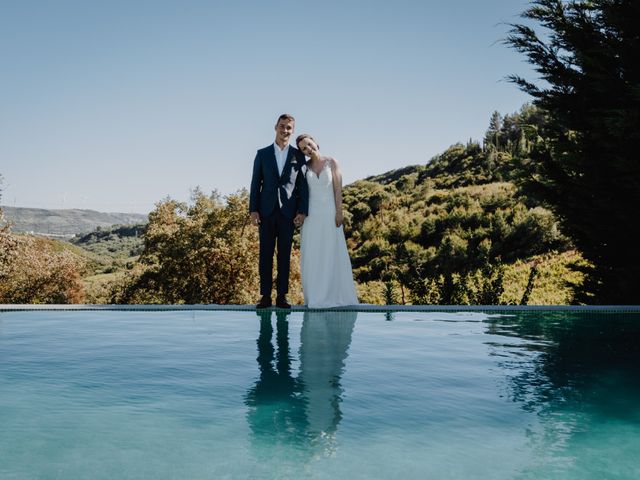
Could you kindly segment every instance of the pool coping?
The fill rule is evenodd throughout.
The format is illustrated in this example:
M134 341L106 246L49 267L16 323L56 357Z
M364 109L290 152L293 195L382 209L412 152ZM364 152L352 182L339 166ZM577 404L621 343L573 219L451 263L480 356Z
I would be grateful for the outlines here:
M640 305L606 305L590 306L582 305L578 306L564 305L421 305L384 305L361 304L349 306L315 309L295 305L289 310L294 312L317 311L346 311L369 312L458 312L462 311L471 312L529 312L544 311L575 312L595 312L640 313ZM255 305L186 304L175 305L139 304L124 305L108 304L0 304L0 312L33 311L172 311L256 311ZM267 310L281 310L273 307Z

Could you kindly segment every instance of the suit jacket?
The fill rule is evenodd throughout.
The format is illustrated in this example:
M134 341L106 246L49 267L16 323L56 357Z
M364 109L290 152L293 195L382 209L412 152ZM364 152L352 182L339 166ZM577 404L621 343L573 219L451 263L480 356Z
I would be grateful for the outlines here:
M278 168L273 144L267 147L258 150L254 162L250 191L249 212L258 212L262 218L272 214L278 205L282 213L286 218L293 219L297 213L308 214L308 188L306 180L302 172L302 168L305 164L304 155L296 148L290 146L283 170L281 175L278 174Z

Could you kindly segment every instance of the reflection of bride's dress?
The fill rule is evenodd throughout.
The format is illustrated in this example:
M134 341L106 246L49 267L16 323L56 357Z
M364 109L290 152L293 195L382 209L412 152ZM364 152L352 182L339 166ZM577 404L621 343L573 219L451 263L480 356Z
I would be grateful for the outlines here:
M303 290L306 306L313 308L318 308L353 305L358 303L343 227L335 227L335 206L331 168L328 161L319 176L310 169L306 169L306 178L309 188L309 214L302 227L301 236L301 267Z
M301 333L300 360L300 371L299 375L300 383L304 385L303 393L305 400L306 417L309 431L315 436L323 438L334 433L341 418L341 411L339 405L341 401L342 389L340 381L343 372L354 327L358 312L305 312Z

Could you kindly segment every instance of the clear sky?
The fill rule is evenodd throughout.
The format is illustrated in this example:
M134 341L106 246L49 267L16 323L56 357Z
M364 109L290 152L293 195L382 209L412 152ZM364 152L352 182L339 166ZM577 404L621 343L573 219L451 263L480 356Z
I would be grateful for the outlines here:
M297 118L295 135L305 132L315 135L323 153L335 156L342 165L345 183L411 164L423 164L455 142L482 138L492 112L512 113L529 99L503 77L513 73L534 77L524 58L499 42L527 5L524 0L378 1L310 1L83 0L0 0L0 173L4 178L2 204L15 207L84 208L115 212L147 212L166 195L186 201L195 186L228 194L249 185L255 150L273 142L275 120L280 113L289 112Z

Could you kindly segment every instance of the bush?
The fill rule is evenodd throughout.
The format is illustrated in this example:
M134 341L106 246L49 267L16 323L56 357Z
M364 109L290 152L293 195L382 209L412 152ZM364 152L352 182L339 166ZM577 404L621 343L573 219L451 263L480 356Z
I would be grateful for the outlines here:
M54 241L43 238L25 235L13 235L6 231L0 237L1 248L4 252L0 268L0 303L25 304L35 303L42 304L59 304L80 303L84 302L84 291L81 279L81 274L85 267L85 262L81 257L67 250L56 249Z

